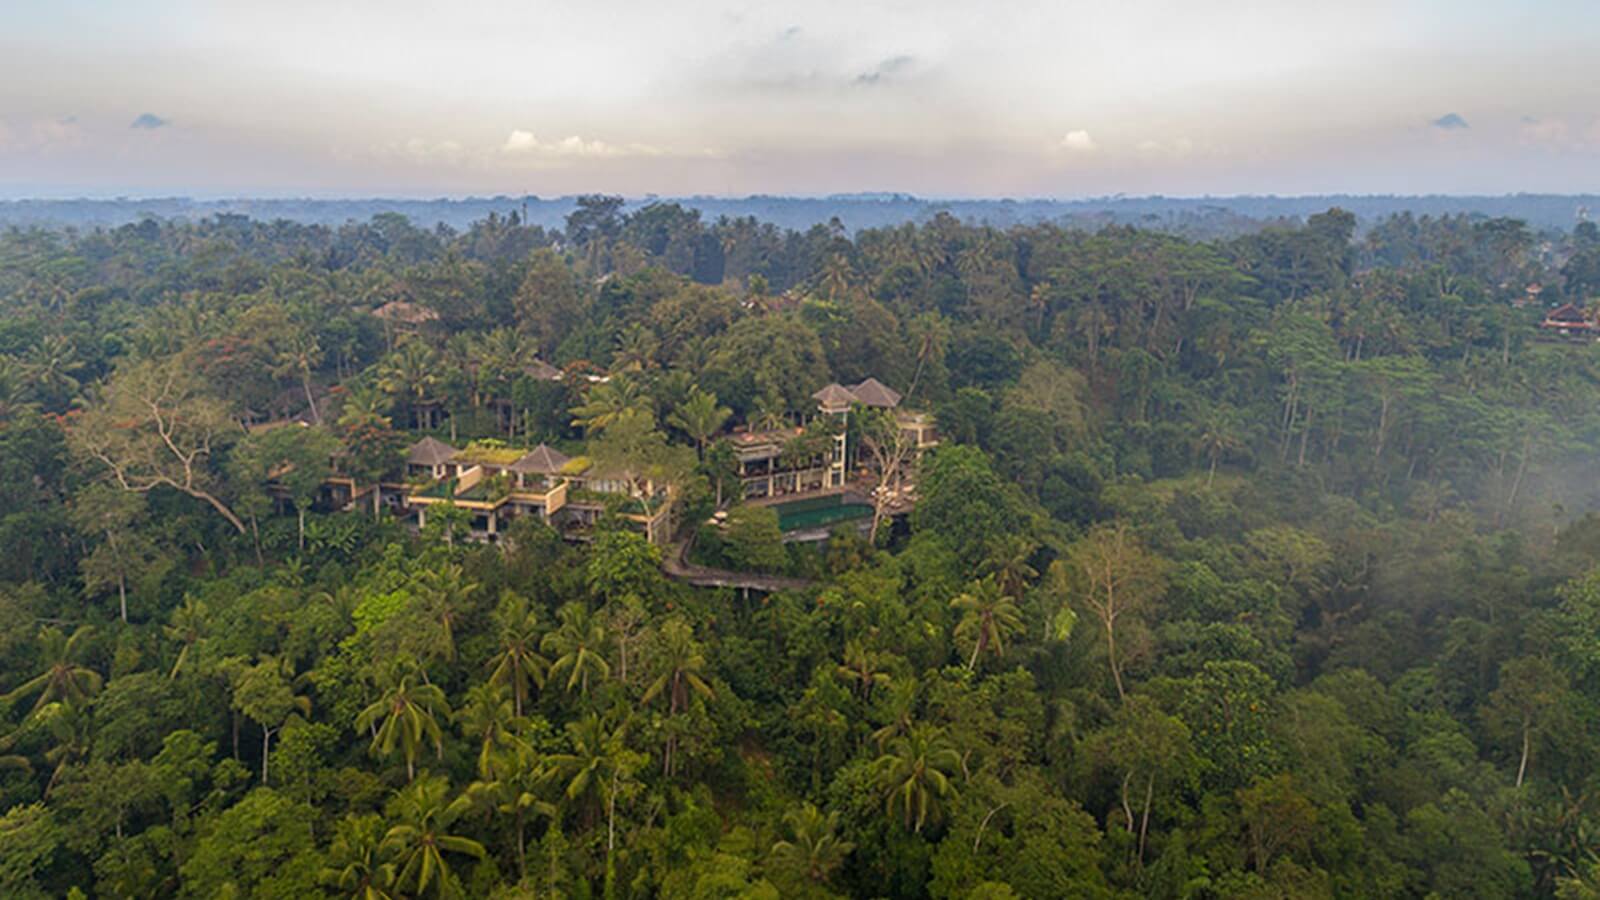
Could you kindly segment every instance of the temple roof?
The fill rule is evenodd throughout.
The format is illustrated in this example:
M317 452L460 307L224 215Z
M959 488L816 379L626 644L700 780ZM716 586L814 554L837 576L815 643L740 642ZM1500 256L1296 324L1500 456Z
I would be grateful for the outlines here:
M541 444L520 458L508 468L512 471L527 474L551 475L559 473L571 461L568 457L545 444Z
M870 407L885 408L893 408L899 405L902 398L900 394L875 379L870 377L848 390L862 404Z
M446 462L456 455L457 450L444 442L429 436L423 438L408 448L407 460L408 464L432 466Z

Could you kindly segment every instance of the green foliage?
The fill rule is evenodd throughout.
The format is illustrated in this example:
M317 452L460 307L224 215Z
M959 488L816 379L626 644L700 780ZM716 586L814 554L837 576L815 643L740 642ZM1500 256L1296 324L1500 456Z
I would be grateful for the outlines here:
M328 229L226 216L73 232L11 230L0 241L0 688L0 893L6 896L385 897L1594 897L1600 717L1600 523L1585 485L1599 430L1600 355L1538 329L1543 310L1515 305L1531 281L1568 300L1599 283L1600 230L1534 233L1517 221L1403 216L1360 224L1341 210L1207 239L1129 227L977 226L943 215L900 228L800 232L592 195L559 234L496 216L460 231L418 229L394 214ZM512 475L492 473L477 494L520 518L480 544L467 498L430 506L423 529L397 500L405 447L427 434L510 461L543 440L670 513L647 541L626 517L642 501L616 494L602 516L576 489L548 520L518 506ZM780 469L830 455L842 424L851 490L881 512L872 541L843 528L821 545L784 544L775 510L741 503L739 428L804 426L778 457ZM812 392L875 377L905 394L899 407L818 418ZM676 543L697 528L696 562L746 571L728 589L685 584ZM902 412L933 412L940 445L922 454L906 441Z

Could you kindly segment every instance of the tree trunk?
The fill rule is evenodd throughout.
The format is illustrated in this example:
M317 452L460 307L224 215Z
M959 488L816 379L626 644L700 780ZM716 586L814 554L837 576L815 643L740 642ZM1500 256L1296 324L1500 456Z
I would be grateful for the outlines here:
M1531 736L1531 723L1525 719L1523 729L1521 756L1515 786L1519 788L1523 785L1530 754Z
M1118 695L1120 700L1125 700L1125 692L1116 655L1116 647L1114 637L1114 627L1108 619L1106 626L1109 663Z
M263 725L262 773L262 785L266 786L268 782L269 743L272 730Z
M128 620L127 609L127 595L125 583L125 575L119 570L117 579L119 596L120 616L122 622L126 624Z
M302 504L296 504L297 516L298 540L298 549L303 552L305 548L305 512Z
M1147 776L1147 786L1139 831L1137 861L1142 868L1143 858L1145 852L1148 827L1153 799L1153 789L1154 771Z

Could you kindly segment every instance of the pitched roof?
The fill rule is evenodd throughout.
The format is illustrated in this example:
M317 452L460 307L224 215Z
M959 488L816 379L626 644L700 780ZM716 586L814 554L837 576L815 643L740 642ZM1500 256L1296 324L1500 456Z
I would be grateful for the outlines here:
M433 466L442 463L452 458L458 452L455 448L435 438L429 436L423 438L408 448L407 460L408 464Z
M1582 310L1573 303L1567 303L1549 312L1545 320L1556 322L1585 322L1587 318Z
M414 325L418 325L439 320L439 314L428 307L402 300L392 300L372 311L372 315L382 319Z
M568 457L545 444L541 444L520 458L508 468L512 471L520 473L549 475L559 473L570 461Z
M900 394L875 379L869 377L849 390L858 401L867 406L882 408L892 408L898 405L902 399Z
M541 360L536 359L524 366L522 371L528 376L540 380L554 381L562 378L562 371Z
M822 405L828 407L848 407L856 400L855 396L847 389L836 383L830 383L812 395L813 399L818 401Z

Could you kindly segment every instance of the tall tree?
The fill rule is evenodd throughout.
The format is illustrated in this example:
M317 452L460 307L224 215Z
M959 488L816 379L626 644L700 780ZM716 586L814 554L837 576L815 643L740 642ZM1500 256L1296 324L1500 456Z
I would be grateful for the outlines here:
M1135 533L1124 523L1095 526L1086 537L1073 545L1066 559L1071 570L1080 580L1081 588L1075 595L1100 626L1105 639L1108 662L1119 700L1126 697L1118 644L1118 627L1127 628L1127 619L1139 617L1151 602L1160 596L1165 587L1164 562L1147 551Z
M221 402L213 398L185 359L174 357L165 360L136 362L119 369L90 400L83 413L75 419L67 435L77 453L98 465L117 488L143 494L161 487L170 488L207 503L242 535L246 525L222 497L212 459L227 441L242 433Z

